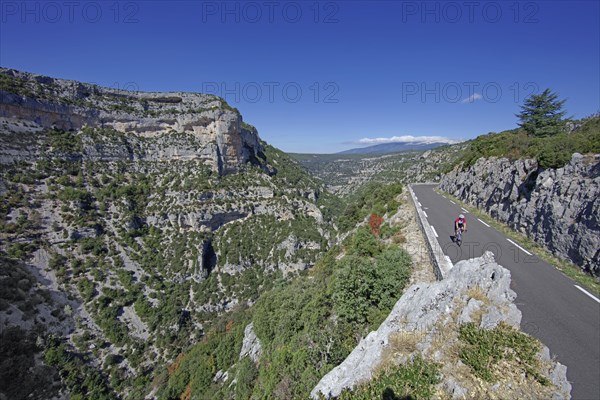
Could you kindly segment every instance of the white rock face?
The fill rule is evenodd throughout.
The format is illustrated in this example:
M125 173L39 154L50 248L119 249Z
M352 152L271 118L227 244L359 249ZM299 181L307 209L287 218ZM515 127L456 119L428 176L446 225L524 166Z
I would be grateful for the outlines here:
M444 280L429 284L421 283L409 287L398 301L389 315L379 328L365 337L346 359L338 366L325 375L312 391L311 396L316 399L321 392L326 398L338 397L344 388L352 388L371 379L375 370L381 362L392 333L423 333L423 339L415 347L422 353L426 353L439 337L438 327L443 326L452 320L457 304L465 301L467 289L479 288L489 300L491 304L483 316L480 327L490 329L496 326L502 321L518 328L521 320L521 313L513 303L516 295L510 288L510 272L496 263L492 252L486 252L482 257L457 263ZM558 364L549 377L558 387L571 389L566 377L566 369ZM471 314L481 308L482 302L476 300L468 303L459 318L463 322L471 321Z
M260 341L256 335L253 330L253 323L248 324L244 331L244 337L239 357L240 361L244 357L249 356L254 363L258 363L259 360L262 353L262 347Z
M84 143L83 159L95 161L141 160L159 161L200 159L221 175L237 171L242 164L256 160L263 150L256 131L250 129L244 124L238 111L226 105L220 98L209 94L175 92L169 93L151 93L117 90L79 82L57 79L19 71L0 68L0 73L10 77L52 85L54 92L45 99L32 98L0 90L0 119L8 121L22 120L34 123L25 133L34 134L44 128L54 127L66 130L79 130L86 126L111 128L123 134L121 144ZM28 160L38 156L29 151L27 145L13 148L0 147L0 163L11 163L15 160ZM138 152L139 142L144 142L144 152ZM13 132L21 134L22 126L15 126Z
M562 168L542 170L535 160L519 160L511 162L507 159L480 159L471 167L463 172L457 169L446 175L441 181L440 188L471 205L483 210L516 230L524 233L556 255L569 260L600 278L600 192L600 155L587 158L576 152L569 163Z
M145 340L149 339L149 333L148 328L144 322L140 318L137 314L132 306L127 307L123 307L123 314L117 318L121 321L125 322L130 330L130 334L135 337Z

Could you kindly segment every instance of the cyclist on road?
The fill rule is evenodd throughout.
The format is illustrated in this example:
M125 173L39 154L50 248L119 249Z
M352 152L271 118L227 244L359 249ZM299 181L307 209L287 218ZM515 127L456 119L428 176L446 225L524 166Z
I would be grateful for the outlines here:
M463 233L467 231L467 224L465 216L462 214L460 214L458 218L455 221L455 235L458 231L458 229L462 229Z

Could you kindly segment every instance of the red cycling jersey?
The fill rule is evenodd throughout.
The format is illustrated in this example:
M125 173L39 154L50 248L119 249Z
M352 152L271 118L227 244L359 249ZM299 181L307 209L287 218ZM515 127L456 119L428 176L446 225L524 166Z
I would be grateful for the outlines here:
M462 218L458 218L455 220L455 224L462 225L464 225L466 222L466 218L460 219Z

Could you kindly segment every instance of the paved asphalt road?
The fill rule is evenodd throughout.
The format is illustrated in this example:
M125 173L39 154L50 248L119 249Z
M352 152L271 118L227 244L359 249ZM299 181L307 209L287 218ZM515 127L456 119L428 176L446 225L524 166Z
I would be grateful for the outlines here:
M457 205L433 191L436 185L414 185L413 190L427 217L428 221L438 235L438 241L444 252L455 263L460 260L481 256L488 249L495 254L498 263L511 271L512 280L511 287L517 294L515 303L522 313L521 327L523 331L536 337L549 347L552 356L556 356L559 362L567 366L567 376L572 385L572 399L600 400L600 300L580 290L575 282L539 258L529 255L514 243L509 241L503 234L488 226ZM460 213L465 214L468 230L463 237L463 243L460 248L452 242L453 223Z

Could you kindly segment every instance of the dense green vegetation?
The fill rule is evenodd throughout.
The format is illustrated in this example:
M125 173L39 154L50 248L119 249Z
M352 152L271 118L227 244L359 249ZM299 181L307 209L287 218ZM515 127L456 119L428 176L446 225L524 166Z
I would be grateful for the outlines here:
M600 117L596 116L582 121L580 127L571 133L563 132L550 136L533 136L520 129L513 130L500 133L492 133L480 136L470 142L469 147L462 157L458 160L457 164L463 163L464 168L474 164L480 157L506 157L512 160L523 158L536 158L541 168L559 168L563 166L570 160L573 153L600 153Z
M473 165L480 157L506 157L512 160L523 158L537 158L540 168L561 168L570 160L573 153L600 153L600 116L596 115L577 121L562 119L567 112L563 110L564 100L559 100L558 95L547 89L541 93L529 96L521 107L521 111L517 116L520 120L520 128L499 133L491 133L477 137L469 142L469 146L464 154L454 165L461 164L465 167ZM451 169L453 165L446 169Z
M392 215L398 210L398 203L395 199L398 195L402 193L402 185L398 183L384 184L372 182L366 185L359 191L347 200L347 206L339 219L339 227L340 231L345 232L351 229L368 216L374 213L382 216L386 214Z
M244 329L248 320L248 314L244 309L238 308L228 315L216 319L211 328L200 343L180 354L155 380L155 385L160 388L159 399L178 399L187 391L192 398L227 398L235 389L212 381L217 371L225 371L235 364L240 352ZM251 368L247 363L238 365L237 370L246 386L253 375ZM239 391L240 396L246 392L243 385Z
M397 248L391 248L383 251L373 259L363 256L347 256L338 263L334 274L335 280L333 296L333 302L339 317L347 322L360 324L367 323L372 326L377 326L383 321L401 294L403 289L410 277L411 269L411 260L407 253Z
M87 357L71 352L65 342L55 337L51 336L48 341L44 355L44 360L47 365L58 368L62 380L69 390L71 399L81 400L92 398L101 400L105 400L116 398L115 394L110 388L106 378L98 369L91 366Z
M387 247L365 226L345 242L344 248L336 247L331 249L309 270L290 281L281 280L271 289L264 292L253 307L246 311L246 316L234 317L253 322L255 331L262 343L263 351L258 369L246 361L237 363L235 368L228 368L244 384L230 390L226 384L217 393L238 399L257 398L306 398L320 378L344 359L354 347L360 338L381 323L400 296L411 274L411 258L395 245ZM171 374L168 381L169 391L164 393L164 398L173 398L189 390L193 397L204 398L216 390L201 379L190 377L197 373L203 376L206 363L198 364L194 361L194 367L185 372ZM198 359L199 351L210 360L218 358L216 352L222 342L229 342L239 354L239 343L222 331L219 339L215 337L209 345L199 344L182 356L181 365L189 365L191 358ZM393 194L402 189L398 186L383 187L371 197L365 195L364 211L368 213L378 208L390 209L399 207ZM366 250L363 243L365 239L378 250ZM342 250L348 255L336 260ZM213 376L222 366L213 368Z
M365 261L351 256L335 262L335 250L329 253L309 272L288 283L283 282L272 290L263 294L252 310L255 331L263 344L263 355L253 391L253 397L280 398L306 398L321 376L342 361L356 345L358 338L377 326L385 317L401 294L410 272L410 258L399 249L387 249L378 261L366 261L364 266L356 264ZM358 310L351 310L351 303L360 306ZM359 286L355 282L365 282Z

